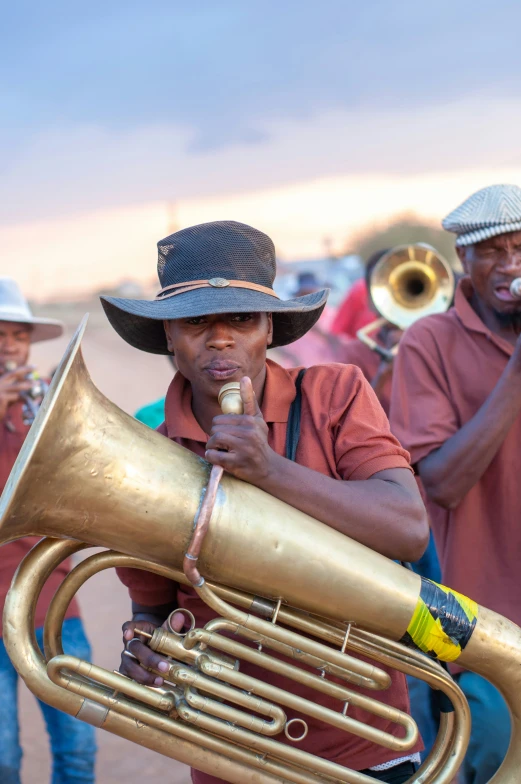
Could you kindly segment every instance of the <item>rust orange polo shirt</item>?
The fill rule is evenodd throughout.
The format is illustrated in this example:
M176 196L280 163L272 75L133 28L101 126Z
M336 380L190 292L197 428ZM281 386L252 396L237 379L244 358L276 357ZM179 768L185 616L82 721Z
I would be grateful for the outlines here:
M23 424L22 403L16 403L9 407L8 412L4 420L0 420L0 494L3 490L9 475L28 432L29 428ZM16 569L24 557L41 538L36 536L22 538L13 542L3 545L0 550L0 636L2 633L1 619L6 596ZM68 572L68 561L53 572L44 587L36 608L35 627L43 626L47 609L53 596L64 577ZM75 599L69 606L66 617L79 617L79 609ZM52 454L48 457L52 461Z
M368 478L383 469L409 467L408 455L390 432L387 419L374 393L357 367L333 364L307 368L302 385L302 408L301 435L296 457L297 462L328 476L343 480ZM378 765L403 756L403 752L393 752L327 725L318 723L306 716L310 731L306 739L299 744L299 748L358 770ZM177 600L177 606L192 610L199 625L207 623L214 615L191 588L176 585L163 578L137 570L121 569L117 571L129 590L131 598L140 604L151 606ZM284 456L288 413L295 394L295 380L299 369L287 370L267 359L267 373L261 409L269 428L269 444L279 454ZM166 421L158 430L173 440L203 457L207 436L194 418L191 407L191 386L178 371L170 386L165 403ZM408 694L404 676L392 670L392 684L389 690L377 693L379 700L405 711L409 709ZM336 710L341 707L338 702L271 673L269 682ZM350 706L348 715L392 733L400 733L399 729L385 720L377 718ZM266 672L243 661L241 671L260 679L266 679ZM419 741L411 753L422 749ZM299 715L288 710L288 718ZM196 781L207 781L201 773Z
M413 465L441 446L476 414L496 385L513 351L513 347L486 327L471 306L472 284L467 277L458 286L454 306L446 313L425 318L410 327L402 339L394 370L391 409L391 428L402 444L409 449ZM521 417L519 415L484 475L454 510L446 510L429 501L428 507L445 583L521 625L521 527L518 522L521 505Z

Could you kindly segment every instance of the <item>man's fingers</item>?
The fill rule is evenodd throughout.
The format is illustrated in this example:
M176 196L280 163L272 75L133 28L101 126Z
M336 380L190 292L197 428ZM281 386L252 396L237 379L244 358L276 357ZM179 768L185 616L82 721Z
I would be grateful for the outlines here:
M30 373L34 372L34 366L26 365L1 374L4 379L22 379Z
M175 632L181 632L183 629L185 623L186 617L183 612L175 612L170 615L168 619L164 622L163 627L169 629L168 623L171 627Z
M5 389L6 392L16 392L29 391L32 387L32 383L29 381L14 381L6 386Z
M133 680L144 685L155 686L161 686L165 680L161 676L147 671L135 660L130 656L125 653L123 653L120 666L120 672Z
M167 673L169 666L168 662L162 657L150 649L139 635L139 629L152 634L156 627L154 623L147 621L126 621L122 627L125 650L122 655L120 669L122 673L142 684L153 686L161 686L164 679L157 673ZM157 672L148 671L153 670Z
M218 465L225 469L233 467L235 464L237 459L235 455L231 455L230 453L222 451L215 449L210 449L205 452L205 459L214 465Z
M244 414L239 415L237 414L219 414L212 419L212 432L220 426L229 426L244 427L245 422L253 422L255 418Z
M229 432L218 432L211 436L207 443L206 447L207 451L220 450L232 451L244 444L244 439L241 439L239 436Z
M123 637L124 642L136 637L135 629L142 630L152 635L154 631L160 624L155 624L150 621L135 620L131 620L126 622L122 625Z
M19 393L13 392L6 392L1 395L3 401L9 403L13 403L19 400L20 396Z
M136 636L126 643L126 650L132 654L138 661L141 666L141 669L158 671L165 674L169 668L168 662L161 656L153 651L140 641L136 632ZM153 676L155 673L147 673Z
M255 435L257 428L253 418L249 418L251 422L244 423L237 425L233 424L229 425L214 425L211 429L207 445L210 443L211 439L217 436L230 436L234 437L238 440L247 441ZM210 448L213 448L214 444L210 444Z
M245 415L253 416L262 415L256 399L251 380L249 377L245 376L240 380L240 386L241 398L243 402L244 412Z

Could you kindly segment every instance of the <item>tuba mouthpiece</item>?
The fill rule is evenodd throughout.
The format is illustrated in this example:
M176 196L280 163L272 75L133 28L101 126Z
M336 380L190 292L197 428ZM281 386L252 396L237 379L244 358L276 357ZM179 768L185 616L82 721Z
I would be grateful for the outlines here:
M516 298L521 299L521 278L517 278L512 281L512 282L510 286L510 292L512 296Z
M218 395L218 401L224 414L243 414L244 412L243 404L240 393L240 382L230 382L221 388Z

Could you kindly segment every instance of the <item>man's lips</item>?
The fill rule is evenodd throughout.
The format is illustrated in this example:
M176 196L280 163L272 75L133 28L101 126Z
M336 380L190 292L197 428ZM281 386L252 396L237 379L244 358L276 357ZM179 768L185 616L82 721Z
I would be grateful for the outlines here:
M496 297L502 301L507 302L519 302L519 299L513 297L510 291L510 283L501 283L494 286L494 293Z
M239 370L240 366L235 363L223 361L212 362L203 369L212 377L221 380L232 376Z

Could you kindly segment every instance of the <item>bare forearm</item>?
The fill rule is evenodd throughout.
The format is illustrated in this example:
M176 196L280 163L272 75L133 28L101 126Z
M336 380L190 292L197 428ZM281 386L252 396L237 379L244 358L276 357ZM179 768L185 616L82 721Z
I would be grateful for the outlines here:
M509 362L497 385L475 416L437 450L419 462L418 469L426 491L431 499L445 508L454 508L480 479L490 464L507 435L514 421L521 411L521 372Z
M425 511L413 477L407 469L394 469L380 472L369 479L360 481L340 481L326 476L276 455L269 475L258 484L263 490L331 527L390 558L400 560L418 560L427 544L428 528Z

